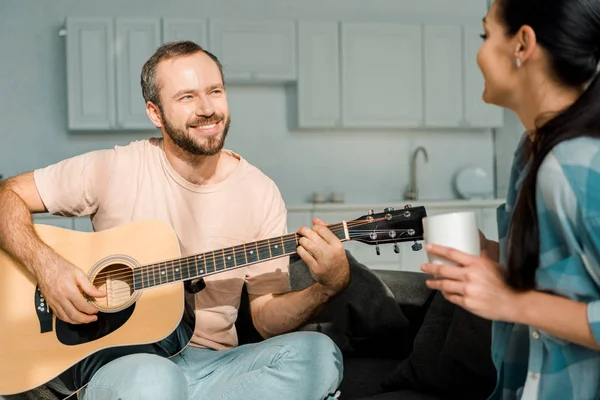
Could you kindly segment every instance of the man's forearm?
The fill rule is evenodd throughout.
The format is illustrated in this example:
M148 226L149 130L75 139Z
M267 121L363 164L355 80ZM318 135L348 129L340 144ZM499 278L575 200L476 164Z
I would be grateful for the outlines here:
M23 263L31 272L35 274L34 269L36 265L40 265L40 260L50 256L52 250L41 241L35 231L31 219L31 213L27 206L19 196L11 189L10 182L7 182L0 185L0 247L16 259Z
M317 282L304 290L275 295L270 298L260 305L254 314L254 324L256 328L263 337L270 337L295 330L302 325L323 308L332 296L322 285Z

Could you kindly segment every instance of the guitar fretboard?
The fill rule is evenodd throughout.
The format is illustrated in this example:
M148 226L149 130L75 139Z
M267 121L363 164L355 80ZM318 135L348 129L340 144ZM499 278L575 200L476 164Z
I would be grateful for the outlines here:
M140 290L164 284L193 279L231 269L238 268L290 255L295 254L300 236L295 233L275 238L267 239L226 248L140 267L134 271L134 290ZM329 225L330 230L341 240L345 240L345 235L343 223Z

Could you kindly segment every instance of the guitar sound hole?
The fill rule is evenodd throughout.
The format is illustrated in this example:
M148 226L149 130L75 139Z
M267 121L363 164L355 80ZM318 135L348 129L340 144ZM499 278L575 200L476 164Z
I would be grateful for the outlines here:
M105 267L98 271L93 280L93 284L99 289L108 293L105 297L93 299L94 303L101 309L117 309L128 303L134 293L133 271L129 266L122 264L113 264Z

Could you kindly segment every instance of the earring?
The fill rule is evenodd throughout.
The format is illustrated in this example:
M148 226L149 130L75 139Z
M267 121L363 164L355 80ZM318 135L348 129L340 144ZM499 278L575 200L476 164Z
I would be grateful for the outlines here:
M516 64L517 68L520 68L521 64L521 61L518 57L516 60Z

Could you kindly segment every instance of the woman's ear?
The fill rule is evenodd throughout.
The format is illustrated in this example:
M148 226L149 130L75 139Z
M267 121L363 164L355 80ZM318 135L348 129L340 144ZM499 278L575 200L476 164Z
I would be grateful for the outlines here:
M529 25L523 25L519 30L516 35L515 52L515 59L518 60L517 63L524 64L531 58L534 53L537 43L536 36L534 31Z

